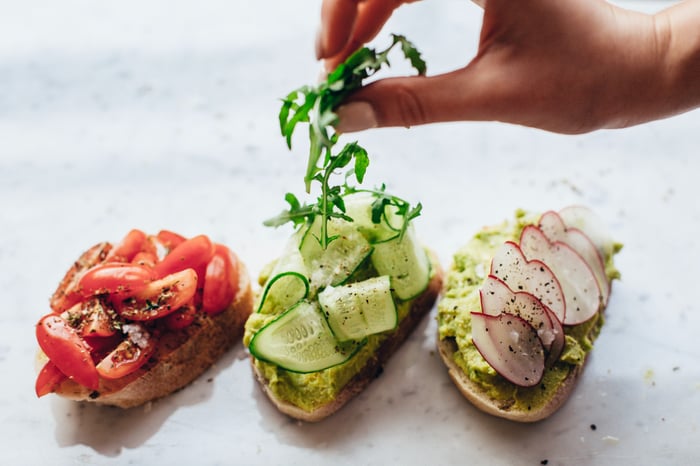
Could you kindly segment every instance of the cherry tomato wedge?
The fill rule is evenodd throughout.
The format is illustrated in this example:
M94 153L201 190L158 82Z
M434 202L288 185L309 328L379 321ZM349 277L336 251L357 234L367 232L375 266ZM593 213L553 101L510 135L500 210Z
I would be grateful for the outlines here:
M127 234L111 251L106 260L108 262L119 262L126 263L130 262L139 251L149 248L149 243L147 239L147 235L140 229L132 229Z
M107 379L117 379L125 376L135 371L148 361L156 346L155 341L142 325L138 324L127 324L123 326L123 331L127 334L125 339L108 355L97 365L97 371L99 375Z
M154 278L152 270L147 267L132 264L112 263L106 263L95 266L84 274L80 280L78 287L83 296L88 297L101 294L115 294L125 297L131 296L143 290Z
M96 245L85 251L66 273L58 287L51 298L50 305L54 312L60 313L70 308L82 300L82 295L79 291L78 283L85 272L92 267L104 261L112 248L109 243L105 242Z
M116 331L111 317L104 301L97 298L91 298L86 301L79 303L60 315L72 328L76 329L81 337L92 336L97 336L104 337L114 335Z
M187 239L183 236L168 230L162 230L155 236L168 250L172 250L178 246Z
M202 305L202 310L207 313L213 315L220 313L228 307L233 301L238 290L238 262L236 258L226 246L217 244L215 248L215 253L207 266L203 288Z
M84 337L90 336L103 337L113 336L116 332L113 322L103 302L98 300L91 300L85 303L85 317L84 322L81 328L81 335Z
M137 253L141 251L147 241L147 237L145 233L138 229L132 229L124 238L121 243L120 243L111 250L106 259L107 262L121 262L126 263L130 262Z
M62 372L80 384L96 391L99 385L99 377L90 354L90 349L75 330L60 316L53 314L49 314L41 319L36 328L36 337L41 349L58 368Z
M166 256L154 268L154 272L158 278L189 268L193 269L198 272L198 276L202 278L206 265L214 254L214 246L208 237L204 235L200 235L181 243Z
M121 317L136 321L146 321L161 318L175 311L192 300L195 294L197 285L197 275L194 270L189 268L149 283L145 288L133 296L123 300L114 300L113 304L116 311Z
M165 326L170 330L177 331L185 328L192 324L196 317L197 309L194 304L189 303L163 318Z
M158 258L155 252L147 251L139 251L134 257L131 262L136 265L148 267L153 268L158 262Z
M53 362L49 360L46 363L38 374L35 385L35 390L38 398L47 394L55 392L59 385L69 378L61 372Z

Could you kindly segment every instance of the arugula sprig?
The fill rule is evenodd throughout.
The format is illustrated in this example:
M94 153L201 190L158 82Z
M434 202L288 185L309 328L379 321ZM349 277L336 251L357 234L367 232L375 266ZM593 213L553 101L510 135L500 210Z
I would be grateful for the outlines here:
M356 142L346 144L339 153L333 154L332 150L338 141L338 134L332 129L338 118L334 110L348 95L362 86L364 81L385 66L390 66L388 56L392 49L399 45L405 57L420 75L425 74L426 65L419 52L411 42L401 35L392 35L392 43L385 50L378 52L373 49L365 47L357 51L330 73L325 81L314 87L304 86L292 92L284 99L279 115L279 122L282 135L286 138L287 146L292 149L292 136L299 123L307 123L309 127L309 154L304 179L306 192L311 193L311 185L314 181L320 184L321 192L315 204L302 204L292 192L284 196L290 208L263 223L268 226L279 226L289 222L297 226L314 220L317 215L322 215L320 243L324 250L334 238L328 236L328 221L332 218L351 220L346 214L342 196L354 190L347 182L348 178L354 176L358 183L362 184L369 162L368 152ZM400 235L405 232L409 221L420 214L420 204L412 209L407 202L386 193L384 185L378 190L367 190L375 195L372 218L373 222L379 223L381 215L380 210L391 204L396 206L399 213L405 215ZM346 174L346 182L343 186L331 186L330 178L335 172L348 166L354 161L354 167Z

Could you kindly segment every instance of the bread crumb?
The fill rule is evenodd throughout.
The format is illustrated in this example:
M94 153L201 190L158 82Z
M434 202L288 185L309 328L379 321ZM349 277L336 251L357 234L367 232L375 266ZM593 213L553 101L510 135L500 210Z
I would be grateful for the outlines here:
M607 444L614 445L618 444L620 440L619 439L619 438L612 436L608 435L601 438L602 441Z

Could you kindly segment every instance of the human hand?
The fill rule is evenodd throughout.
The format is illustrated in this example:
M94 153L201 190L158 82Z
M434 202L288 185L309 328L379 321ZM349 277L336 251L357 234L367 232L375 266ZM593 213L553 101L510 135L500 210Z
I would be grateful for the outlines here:
M690 105L678 90L677 76L669 72L670 26L674 23L672 14L653 16L625 10L601 0L486 0L478 53L465 67L446 74L429 77L392 78L378 81L359 90L337 109L339 120L337 131L350 132L375 127L417 125L434 122L469 120L494 120L524 125L562 133L580 133L602 128L624 127L667 116L700 104L697 91ZM351 53L376 35L396 8L406 2L398 0L323 0L322 23L317 42L317 57L325 59L327 68L333 68ZM694 1L694 13L686 22L697 21L700 2Z

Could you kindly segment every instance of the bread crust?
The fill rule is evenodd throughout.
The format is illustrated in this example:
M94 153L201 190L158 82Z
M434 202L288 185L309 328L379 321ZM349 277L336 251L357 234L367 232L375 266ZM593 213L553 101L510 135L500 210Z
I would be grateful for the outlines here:
M383 370L383 366L408 337L422 319L432 308L442 287L444 273L435 255L431 253L431 263L433 270L433 275L427 288L412 304L408 314L399 324L396 330L381 345L373 357L369 359L363 368L354 376L350 380L332 401L309 412L275 396L269 386L269 382L255 365L255 359L251 354L251 362L254 373L264 392L279 411L293 418L308 422L318 422L333 414L365 389Z
M184 329L163 334L158 341L157 347L153 355L146 364L133 373L116 380L100 379L98 390L93 391L69 379L65 380L54 392L59 396L77 401L85 401L124 408L131 408L165 396L186 386L203 373L230 348L241 339L245 322L252 311L253 303L253 295L250 279L245 265L239 261L239 290L233 303L224 311L214 316L199 312L194 322Z
M454 339L450 338L440 340L438 336L438 349L441 357L448 369L448 374L461 393L466 398L476 407L485 413L513 421L527 423L537 422L548 417L559 409L571 395L583 370L584 363L572 367L568 375L561 383L556 391L546 403L534 410L518 409L510 403L490 397L481 386L469 379L466 373L454 362L453 355L458 349Z

